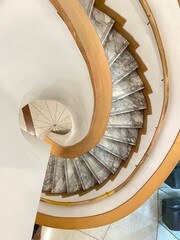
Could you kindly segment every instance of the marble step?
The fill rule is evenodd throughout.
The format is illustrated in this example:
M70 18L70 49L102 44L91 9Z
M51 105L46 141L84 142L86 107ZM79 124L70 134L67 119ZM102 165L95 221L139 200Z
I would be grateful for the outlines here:
M120 81L113 85L113 102L117 100L127 96L135 92L142 90L144 87L144 85L141 79L137 73L138 72L134 71L128 75Z
M93 24L102 43L104 43L104 42L110 31L114 23L114 20L112 19L107 15L96 8L94 7L91 13L91 17L90 17Z
M106 151L122 159L122 160L126 160L128 157L130 153L132 146L127 144L118 142L113 140L108 139L107 140L104 136L99 143L98 144L98 145L101 149Z
M129 42L121 35L114 29L112 28L106 39L106 40L104 44L104 48L107 59L109 63L110 66L120 55L127 47L129 44Z
M94 186L97 182L97 181L93 176L91 172L84 161L83 160L82 158L74 158L73 160L78 176L83 188L83 190L87 190Z
M99 184L100 184L106 180L109 176L111 173L107 168L102 165L104 164L102 164L93 156L89 153L86 153L82 155L82 158L89 168L93 175L96 179Z
M127 49L116 59L116 61L112 64L110 69L113 83L114 84L121 80L133 71L138 68L138 64L137 63L133 57Z
M52 155L50 155L47 167L44 181L43 185L43 189L41 190L46 191L51 191L53 180L54 167L56 158L56 156Z
M110 127L112 128L107 128L104 135L106 138L119 142L120 142L132 145L136 145L137 140L138 136L138 129L136 128L116 128Z
M112 103L111 115L114 115L124 113L140 110L146 109L147 107L145 98L142 92L136 92L132 94L116 101Z
M97 146L90 151L89 152L110 171L112 172L110 173L115 173L120 165L122 161L123 160L106 151L101 151L103 150L99 147Z
M82 188L82 186L77 173L74 163L72 158L67 158L65 161L65 173L67 189L67 193L69 193L69 194L77 192L81 190Z
M53 181L51 192L52 193L63 193L67 191L66 181L65 176L65 169L64 162L65 164L65 159L56 157L54 168Z
M88 16L92 15L91 14L91 13L94 3L95 0L79 0L81 4Z
M128 128L142 128L143 124L143 111L135 111L133 112L120 114L118 115L114 115L110 116L108 126L109 127Z

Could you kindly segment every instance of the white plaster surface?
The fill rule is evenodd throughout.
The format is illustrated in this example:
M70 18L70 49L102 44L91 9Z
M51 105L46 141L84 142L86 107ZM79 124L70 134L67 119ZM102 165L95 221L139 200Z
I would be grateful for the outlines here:
M75 141L84 137L88 131L90 126L93 109L93 94L88 71L85 63L73 39L64 23L59 17L49 1L45 0L38 1L32 0L4 0L0 2L0 110L1 114L0 125L0 177L1 187L0 210L0 240L30 240L34 223L45 172L50 150L48 145L36 139L32 136L22 135L19 126L19 109L26 104L36 99L42 98L65 102L69 107L73 116L75 129L71 140ZM80 112L74 111L78 105ZM77 127L81 127L81 131L77 131Z

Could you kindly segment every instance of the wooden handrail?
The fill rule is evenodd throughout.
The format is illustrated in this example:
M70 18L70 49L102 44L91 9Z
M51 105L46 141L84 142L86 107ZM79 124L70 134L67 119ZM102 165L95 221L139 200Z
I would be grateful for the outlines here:
M58 156L63 157L74 157L79 156L88 151L92 148L99 142L103 135L106 129L111 109L112 89L112 83L108 64L103 48L95 30L80 4L78 0L51 0L52 5L53 4L57 11L68 27L81 52L84 59L87 65L89 72L91 80L93 90L94 94L94 110L91 124L89 132L85 138L80 142L74 145L66 147L61 146L54 142L49 138L45 138L45 141L52 145L51 153Z

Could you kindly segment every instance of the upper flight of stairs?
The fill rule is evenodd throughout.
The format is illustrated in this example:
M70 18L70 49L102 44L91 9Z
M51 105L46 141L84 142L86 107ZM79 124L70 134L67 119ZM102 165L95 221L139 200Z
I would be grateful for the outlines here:
M112 107L108 125L104 135L100 142L92 149L88 152L78 157L70 159L59 158L53 155L50 156L42 191L55 194L66 193L70 194L75 193L81 190L87 190L98 184L103 183L110 175L115 173L122 162L127 160L131 151L132 147L136 145L138 135L138 131L143 125L143 111L147 106L142 90L144 87L143 83L136 71L138 64L127 49L129 42L113 28L114 20L94 7L94 0L80 0L81 3L87 14L91 20L103 45L109 64L112 77L113 87Z

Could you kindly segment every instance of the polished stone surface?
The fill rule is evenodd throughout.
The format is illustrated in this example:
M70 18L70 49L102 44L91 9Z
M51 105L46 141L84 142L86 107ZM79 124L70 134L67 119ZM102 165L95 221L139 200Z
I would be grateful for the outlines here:
M54 169L53 180L52 188L51 192L54 193L61 193L66 192L67 188L66 187L65 170L64 165L65 160L62 158L60 158L56 157Z
M106 180L109 176L111 173L108 169L103 166L102 163L101 163L94 157L89 153L85 153L82 157L85 162L91 171L93 175L97 180L99 184Z
M116 115L114 115L110 116L108 126L111 127L129 128L142 128L143 124L143 111L135 111L133 112L127 113Z
M118 142L113 140L107 139L105 138L106 137L102 138L98 145L103 151L103 149L109 152L122 159L122 160L126 160L128 157L130 153L132 146L127 144Z
M111 69L111 74L113 83L115 84L117 82L121 80L133 71L139 66L128 50L125 50L116 60L111 66L110 71Z
M90 16L94 3L95 0L79 0L82 6L86 12L88 16Z
M69 159L71 158L67 159L66 158L65 165L65 172L67 188L67 193L74 193L82 189L82 186L77 173L75 166L73 162L73 159Z
M146 107L147 107L145 98L142 92L136 92L128 96L118 100L112 103L112 106L111 115L114 115L129 112L133 111L146 109Z
M122 161L123 160L119 158L108 152L103 150L97 146L91 150L90 153L95 157L107 168L113 173L115 173L120 165Z
M50 155L47 167L44 181L43 186L43 191L51 191L53 178L54 169L55 161L56 157L54 155Z
M117 128L109 127L111 128L107 128L105 132L104 136L109 139L114 140L118 142L127 143L125 144L135 145L137 140L138 134L138 129L134 128Z
M108 35L104 44L104 48L107 59L109 63L110 66L118 57L127 47L129 44L129 42L121 35L114 29L112 29Z
M73 160L78 176L83 188L83 190L87 190L92 187L97 183L97 181L93 176L91 172L84 161L83 160L83 159L79 157L80 158L74 158Z
M93 8L93 9L91 13L91 20L95 28L100 39L102 43L104 42L106 38L114 23L114 20L112 19L108 16L102 12L97 9L98 8Z
M134 71L128 75L120 81L113 85L113 101L115 101L131 94L140 90L144 88L144 85L142 81L136 71Z

